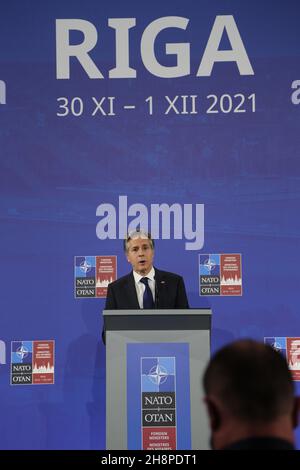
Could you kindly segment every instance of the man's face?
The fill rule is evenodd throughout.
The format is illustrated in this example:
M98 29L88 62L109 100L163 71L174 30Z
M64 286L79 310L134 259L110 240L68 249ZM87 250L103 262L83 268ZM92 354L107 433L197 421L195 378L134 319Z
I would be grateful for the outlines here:
M147 275L150 271L153 265L154 250L152 249L150 239L136 238L129 241L127 245L128 249L126 254L128 262L131 264L134 271L141 275Z

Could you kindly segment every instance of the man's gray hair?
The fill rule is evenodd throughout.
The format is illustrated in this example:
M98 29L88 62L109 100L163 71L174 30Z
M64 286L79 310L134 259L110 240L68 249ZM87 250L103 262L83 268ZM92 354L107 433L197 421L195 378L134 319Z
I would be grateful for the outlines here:
M131 240L137 239L139 238L144 239L148 239L150 242L151 248L154 249L154 241L151 237L151 234L141 229L137 229L128 233L128 234L124 241L124 250L127 254L128 250L128 242Z

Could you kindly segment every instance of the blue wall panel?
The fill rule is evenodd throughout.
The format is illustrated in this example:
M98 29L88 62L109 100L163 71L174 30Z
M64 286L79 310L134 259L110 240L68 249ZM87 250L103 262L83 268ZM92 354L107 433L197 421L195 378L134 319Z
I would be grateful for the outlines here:
M5 104L0 104L0 181L1 259L0 338L6 345L6 364L0 364L0 422L1 448L64 449L104 449L105 442L105 350L100 340L104 299L74 299L74 255L118 255L118 277L128 272L129 266L122 252L122 242L117 239L100 240L96 235L96 209L102 202L118 207L119 195L127 196L128 204L141 203L150 209L151 204L205 204L204 245L201 250L186 250L186 240L157 240L155 264L159 268L179 273L184 277L191 306L213 308L212 350L236 338L248 336L261 340L268 336L300 337L300 322L298 312L300 209L299 196L299 105L292 103L292 83L299 78L299 5L297 0L253 2L223 1L169 1L147 4L140 2L53 1L48 3L31 0L25 3L7 1L0 10L0 80L6 83ZM71 59L69 80L56 79L56 19L77 19L91 22L98 31L98 42L90 54L104 76L102 80L90 79L76 59ZM55 385L10 386L10 343L18 340L55 340ZM235 63L216 63L210 76L197 78L196 73L217 15L233 15L255 75L240 75ZM147 71L141 59L140 42L145 28L157 18L178 16L190 19L186 30L171 28L160 33L155 44L156 59L166 66L175 66L175 57L165 55L165 43L190 43L190 74L176 78L160 78ZM242 297L199 297L198 258L200 253L242 253L243 293ZM137 70L137 78L110 79L107 74L115 65L115 31L108 26L108 18L136 18L136 26L130 29L130 66ZM212 101L207 95L236 95L245 95L244 113L224 112L206 113ZM197 114L165 113L168 106L165 96L197 95ZM60 117L59 97L81 98L84 108L81 115ZM115 116L92 115L95 105L92 98L115 97ZM72 44L81 43L84 35L73 31L70 37ZM149 115L146 99L153 95L154 115ZM224 34L219 49L230 48L229 38ZM249 96L254 94L256 106L254 113ZM80 101L75 101L75 114L80 112ZM123 105L137 105L134 110L124 110Z

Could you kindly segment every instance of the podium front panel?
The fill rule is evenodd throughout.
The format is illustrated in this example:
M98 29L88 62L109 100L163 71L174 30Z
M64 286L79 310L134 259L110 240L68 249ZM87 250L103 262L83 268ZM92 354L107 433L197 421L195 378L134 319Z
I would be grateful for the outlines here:
M190 417L191 449L209 449L209 430L207 416L203 401L202 380L203 373L210 356L210 329L207 329L207 323L203 323L203 330L172 330L168 331L146 330L109 330L106 334L106 352L107 356L106 377L107 382L106 411L106 448L110 450L133 448L132 440L128 434L128 426L130 426L130 418L127 414L128 399L127 392L127 346L133 344L159 344L171 344L189 344L189 384L190 394L189 398L190 408ZM141 449L143 444L139 443L135 449Z

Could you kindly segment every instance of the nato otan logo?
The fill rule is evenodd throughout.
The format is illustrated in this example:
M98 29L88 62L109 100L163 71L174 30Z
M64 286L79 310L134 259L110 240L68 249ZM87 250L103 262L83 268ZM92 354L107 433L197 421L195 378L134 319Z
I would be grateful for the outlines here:
M6 104L6 85L4 81L2 80L0 80L0 104Z
M300 337L265 337L264 340L265 343L268 344L274 349L282 354L286 359L294 381L300 381Z
M54 340L35 340L31 341L11 341L11 385L25 385L48 384L54 384L54 352L55 344Z
M218 295L223 296L242 296L242 281L241 258L241 254L199 254L199 276L200 296L214 296Z
M142 441L144 450L154 450L158 449L171 450L176 449L176 386L175 357L143 357L141 360L141 380L142 424Z
M105 298L107 294L107 286L116 279L117 273L117 257L114 255L102 255L100 256L75 256L74 262L75 286L75 298Z

